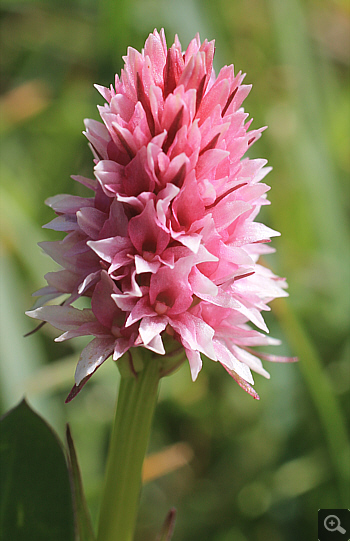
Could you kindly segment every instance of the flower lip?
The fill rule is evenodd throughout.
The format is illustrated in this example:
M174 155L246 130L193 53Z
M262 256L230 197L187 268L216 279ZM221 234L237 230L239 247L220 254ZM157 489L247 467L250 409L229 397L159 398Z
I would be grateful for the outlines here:
M166 303L161 302L158 300L156 300L154 308L156 313L161 316L166 314L167 313L169 309L169 305Z
M192 292L189 285L180 281L176 283L164 284L163 280L157 281L157 273L151 277L150 285L151 284L149 293L151 306L154 306L155 311L160 315L159 310L164 314L165 306L167 315L174 315L185 312L191 305L193 300L192 297ZM173 273L170 269L168 275L170 278Z

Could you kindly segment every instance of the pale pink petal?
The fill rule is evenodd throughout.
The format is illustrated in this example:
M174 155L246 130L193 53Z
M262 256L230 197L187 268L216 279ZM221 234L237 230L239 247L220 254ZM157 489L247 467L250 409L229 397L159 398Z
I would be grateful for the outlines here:
M231 350L236 357L243 363L251 369L270 380L270 375L263 367L260 359L247 351L241 348L232 345ZM237 374L239 372L236 370ZM243 377L242 374L239 375Z
M253 388L245 379L238 375L235 371L230 369L224 365L223 365L226 370L240 386L242 388L255 399L259 400L260 398L256 391Z
M65 232L77 230L79 229L79 224L77 223L77 219L75 215L65 214L67 215L57 217L48 223L43 226L43 228L50 229L57 231L65 231Z
M164 355L165 351L163 343L161 337L158 335L145 345L145 348L150 350L160 355Z
M123 180L125 174L124 167L117 163L111 160L103 160L98 162L94 169L95 175L106 194L112 196L122 190Z
M189 282L193 291L193 293L199 296L202 295L216 296L218 293L218 287L208 278L197 269L195 266L191 273L189 278Z
M72 175L71 178L76 181L94 191L96 191L97 185L97 181L94 179L87 178L80 175Z
M46 204L58 213L70 214L74 214L83 207L94 207L94 200L91 198L83 198L78 196L74 196L65 194L61 194L48 198L45 202Z
M224 198L219 204L214 207L211 211L215 224L217 231L221 231L224 229L226 229L240 216L251 209L251 205L243 201L226 201Z
M226 345L224 341L218 340L214 340L214 346L217 357L220 363L227 369L233 371L250 384L254 384L253 378L248 366L243 362L242 362L232 353L231 349Z
M76 337L92 335L96 337L110 337L111 335L110 330L102 325L96 321L92 321L90 322L84 323L75 329L67 331L55 338L55 342L62 342Z
M62 292L63 293L67 293L71 292L75 289L77 284L79 281L79 275L76 274L67 270L59 270L61 271L51 272L46 274L45 277L49 285Z
M139 333L143 343L147 344L152 341L154 337L158 335L164 330L168 323L168 317L156 316L158 317L144 317L141 321L139 328Z
M76 214L78 224L82 231L92 239L94 240L98 239L100 231L102 228L106 220L106 214L95 208L84 207L80 209Z
M81 295L82 294L98 281L98 280L100 276L101 272L100 270L89 274L89 275L84 278L83 282L79 285L78 289L78 293Z
M202 352L210 358L216 361L216 354L213 346L212 339L215 333L214 329L213 329L203 321L200 319L185 311L184 313L174 317L172 317L169 323L180 336L182 340L186 343L188 348Z
M94 289L91 301L91 308L98 321L104 326L111 329L115 322L116 317L120 316L120 311L117 307L112 297L112 294L116 293L117 289L113 281L106 271L101 271L101 278Z
M190 366L192 380L195 381L202 367L202 362L201 357L199 352L191 349L185 348L185 352Z
M116 361L127 351L130 349L131 345L132 345L130 340L124 338L120 338L116 340L114 347L113 356L113 360Z
M84 378L94 373L97 369L113 352L115 340L113 336L108 338L95 338L84 348L81 354L76 368L75 377L75 384L78 386Z
M100 257L108 263L112 263L115 255L120 251L131 246L130 240L126 237L115 236L113 237L96 241L88 241L88 246Z
M56 328L64 331L74 329L84 323L96 320L92 310L87 309L79 310L75 308L67 306L44 306L31 311L27 311L26 315L33 318L48 322Z
M138 255L135 255L135 264L136 272L137 274L148 273L155 273L157 272L161 265L160 261L158 260L149 261L144 259Z
M130 326L141 319L147 316L156 316L157 314L154 309L150 306L149 299L144 297L142 297L136 304L132 310L126 321L125 325L126 327Z

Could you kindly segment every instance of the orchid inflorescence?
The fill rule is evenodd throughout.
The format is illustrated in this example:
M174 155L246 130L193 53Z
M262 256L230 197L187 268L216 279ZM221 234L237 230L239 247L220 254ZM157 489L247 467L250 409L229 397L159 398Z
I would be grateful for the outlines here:
M73 398L99 366L110 356L116 361L132 348L141 347L161 355L166 354L163 339L167 334L183 346L194 381L202 367L201 354L220 363L243 388L256 398L250 369L269 378L260 359L283 360L289 359L255 352L251 347L280 343L259 331L269 332L261 314L273 298L286 296L286 282L257 262L260 255L274 252L267 244L278 233L255 220L261 206L268 204L266 193L270 188L261 181L268 172L266 160L243 158L247 150L260 136L263 128L249 131L251 122L241 106L252 86L243 84L244 75L240 72L235 75L233 66L224 66L216 77L213 68L214 42L201 42L197 34L183 54L178 36L168 50L163 30L159 33L155 30L148 38L141 53L129 47L121 75L110 88L96 87L107 102L99 110L103 123L86 119L86 135L94 156L94 180L79 176L72 177L93 191L91 197L60 195L49 198L47 203L58 216L44 227L67 233L64 239L39 244L63 269L46 275L48 285L35 294L42 295L40 306L27 313L32 317L49 322L64 333L55 340L60 341L89 334L95 337L82 352L76 369L75 384L68 398ZM91 308L79 309L72 305L81 296L91 298ZM45 303L66 295L63 304L56 306ZM250 322L261 331L251 328Z

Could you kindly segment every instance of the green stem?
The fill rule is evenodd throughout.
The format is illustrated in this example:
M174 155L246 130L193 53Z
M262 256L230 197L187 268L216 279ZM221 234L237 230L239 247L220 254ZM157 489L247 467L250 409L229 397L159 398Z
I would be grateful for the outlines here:
M121 379L114 425L112 432L106 471L106 475L99 522L98 541L132 541L134 533L141 484L142 466L148 443L151 425L156 402L160 375L160 363L156 355L144 360L143 369L134 376L122 374Z

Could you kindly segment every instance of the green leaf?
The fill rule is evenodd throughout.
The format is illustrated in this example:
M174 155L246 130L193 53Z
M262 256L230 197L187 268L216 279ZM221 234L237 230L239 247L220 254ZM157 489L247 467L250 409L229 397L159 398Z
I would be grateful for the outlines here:
M57 436L41 417L36 414L24 400L1 419L0 454L0 538L5 541L74 541L74 518L68 470L63 449Z
M75 519L76 531L79 541L95 541L95 538L89 512L85 498L80 471L74 445L69 426L67 425L66 435L69 455L69 465L73 495L75 515Z
M158 535L157 541L171 541L174 529L176 516L176 510L175 508L171 508L168 513L165 520L161 531L159 537Z

